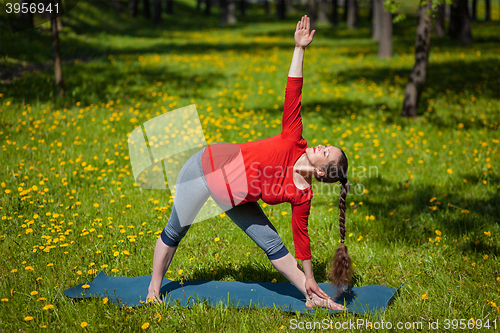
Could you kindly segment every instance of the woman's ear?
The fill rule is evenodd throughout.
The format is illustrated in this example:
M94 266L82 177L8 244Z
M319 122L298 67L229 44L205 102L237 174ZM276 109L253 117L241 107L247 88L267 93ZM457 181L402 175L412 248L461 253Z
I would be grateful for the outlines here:
M315 168L314 171L315 175L320 176L318 177L323 177L325 174L324 170L322 169L324 168Z

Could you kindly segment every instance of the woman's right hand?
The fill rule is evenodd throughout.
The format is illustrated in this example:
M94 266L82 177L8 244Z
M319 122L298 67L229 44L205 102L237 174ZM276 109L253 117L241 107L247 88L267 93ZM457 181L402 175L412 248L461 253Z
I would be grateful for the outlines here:
M297 24L297 25L294 37L296 46L305 48L306 47L313 41L313 37L315 33L315 29L310 32L309 33L310 27L310 18L305 15L304 15L301 20Z

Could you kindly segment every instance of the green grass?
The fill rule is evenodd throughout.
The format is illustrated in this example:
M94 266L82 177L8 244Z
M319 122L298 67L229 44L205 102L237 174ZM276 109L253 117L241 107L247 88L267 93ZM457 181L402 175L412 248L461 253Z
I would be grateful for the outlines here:
M102 3L81 2L63 20L64 29L61 33L66 97L56 99L52 69L42 67L14 75L0 85L0 139L1 145L0 248L4 258L0 263L0 329L6 331L138 331L147 322L150 330L183 332L242 331L292 331L291 320L345 322L362 318L349 314L330 316L319 310L313 318L269 309L246 310L200 305L191 309L178 306L120 309L99 299L72 301L61 290L91 279L102 269L109 275L139 276L151 273L154 242L170 214L171 198L169 192L136 188L128 158L127 135L137 126L165 112L196 102L208 142L245 142L279 134L285 84L293 48L293 29L298 15L283 22L262 15L256 6L235 27L219 28L216 14L209 18L192 10L193 3L176 2L176 16L165 16L161 29L143 19L120 16ZM346 151L350 164L349 179L354 190L348 195L347 244L355 265L355 286L378 284L396 287L404 283L400 294L382 316L384 322L423 322L424 328L438 319L443 331L445 319L498 320L500 278L499 263L499 98L500 50L497 22L473 22L474 46L462 47L459 42L432 36L429 68L417 119L400 118L404 89L414 61L415 19L411 17L394 29L394 59L380 61L366 21L355 32L340 28L319 27L313 45L306 50L302 104L305 137L311 146L320 143L338 145ZM264 253L226 217L217 217L194 225L185 237L166 276L173 279L287 282L271 265ZM316 281L326 282L325 270L338 243L338 195L315 192L309 227ZM0 64L5 72L51 60L50 35L46 26L14 34L0 24L2 43ZM293 252L289 204L263 207L289 249Z

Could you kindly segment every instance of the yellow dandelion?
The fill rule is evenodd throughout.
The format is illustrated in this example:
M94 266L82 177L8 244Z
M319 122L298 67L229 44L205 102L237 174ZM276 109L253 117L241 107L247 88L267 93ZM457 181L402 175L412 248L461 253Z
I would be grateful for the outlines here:
M483 233L489 237L491 237L491 232L489 231Z
M213 240L217 242L221 239L218 237L217 237Z
M11 273L13 273L17 272L17 269L13 269L12 268Z
M447 171L447 173L451 175L452 173L453 175L453 173L452 169L448 168Z
M2 298L2 300L0 301L4 302L8 302L9 299L7 298Z
M421 297L422 300L427 299L428 299L428 298L427 294L423 294Z
M144 330L147 330L145 329L149 328L150 324L147 322L146 322L142 324L141 328Z
M283 216L289 214L285 211L283 211L282 214Z
M114 272L118 272L119 270L115 268L114 268L110 271Z
M46 310L52 309L55 307L51 304L48 304L44 306L43 309Z
M103 298L102 302L103 300L103 304L107 304L109 300L108 298Z
M183 271L181 268L178 272L179 276L180 275L184 272Z
M487 260L489 256L488 255L484 255L484 259Z
M30 294L33 296L37 295L38 293L38 291L32 291Z
M83 322L79 325L83 328L84 328L88 326L87 322Z
M33 317L31 316L27 316L23 319L26 321L30 321L33 320Z
M30 271L34 271L34 268L32 266L28 266L24 268L26 269L24 270Z
M364 238L361 236L360 235L357 239L358 242L362 240Z
M270 282L274 283L278 282L277 281L276 277L275 279L274 277L272 281Z
M434 232L439 236L443 235L442 234L441 231L437 230Z
M36 300L39 301L45 301L48 300L44 297L40 297Z
M94 207L97 208L99 207L99 204L98 203L94 203Z
M90 284L89 286L87 283L83 285L82 286L83 289L87 289L90 288Z

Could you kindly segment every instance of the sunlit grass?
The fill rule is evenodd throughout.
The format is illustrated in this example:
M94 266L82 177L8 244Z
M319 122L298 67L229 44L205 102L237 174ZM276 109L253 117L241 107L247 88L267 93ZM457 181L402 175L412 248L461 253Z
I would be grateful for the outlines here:
M140 189L135 185L128 157L127 136L135 127L163 113L195 102L208 142L247 142L279 134L287 71L293 50L293 21L242 23L233 28L217 29L215 16L200 24L202 16L180 6L180 11L192 14L193 30L182 14L177 28L153 29L148 21L120 17L104 8L82 3L64 21L62 41L67 98L53 102L53 72L49 69L27 72L0 85L0 135L2 164L0 183L0 245L4 258L0 264L1 327L5 330L120 331L154 330L171 331L289 331L290 319L309 320L276 310L239 310L201 305L189 310L179 306L119 309L105 300L95 299L72 303L61 290L93 279L101 269L109 275L141 276L151 273L154 244L171 211L170 192ZM499 203L499 42L494 22L473 22L474 46L465 48L457 42L433 36L426 84L416 120L399 117L406 82L414 61L414 25L410 19L394 32L394 59L380 61L367 24L358 31L323 29L306 52L302 104L304 135L310 145L331 144L344 148L350 161L349 179L353 189L348 196L347 243L355 265L355 285L380 284L396 287L404 283L401 294L383 315L385 321L453 319L498 319L500 276L498 266L500 222ZM225 216L192 225L165 277L176 280L286 281L271 265L264 253ZM338 243L338 195L317 188L309 225L316 280L323 283L328 262ZM12 43L12 50L2 49L2 61L9 69L23 62L50 61L50 37L43 29L11 35L2 25L2 36ZM289 205L263 206L288 248L293 252ZM345 322L358 317L347 314L328 318ZM108 23L97 21L96 14L101 13ZM326 313L319 313L315 320L327 319Z

